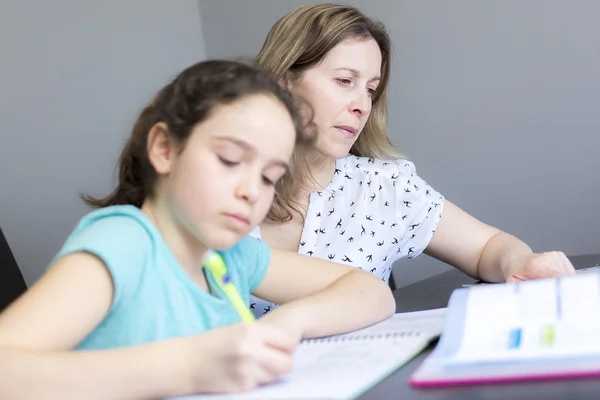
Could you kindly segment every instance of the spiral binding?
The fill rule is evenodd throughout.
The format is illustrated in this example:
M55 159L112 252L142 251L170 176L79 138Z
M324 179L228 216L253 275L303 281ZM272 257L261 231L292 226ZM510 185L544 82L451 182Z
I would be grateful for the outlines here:
M403 331L401 332L390 332L383 334L368 334L356 335L352 334L346 335L338 335L320 338L306 339L301 342L304 344L310 344L333 343L341 343L355 341L361 341L366 340L368 341L375 340L400 338L405 337L420 336L422 332L416 331Z

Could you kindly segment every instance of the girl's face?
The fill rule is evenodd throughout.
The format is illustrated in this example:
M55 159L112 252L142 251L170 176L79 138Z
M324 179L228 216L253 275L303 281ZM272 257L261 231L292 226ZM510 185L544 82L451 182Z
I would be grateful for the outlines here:
M317 151L328 158L339 159L346 156L364 127L371 112L373 96L379 84L382 62L382 56L378 45L374 39L347 39L331 49L318 65L304 72L298 81L289 83L291 91L308 102L314 110L314 121L318 128L318 136L314 147Z
M194 128L182 151L172 151L163 171L154 163L158 173L163 176L160 189L175 223L208 248L223 249L231 247L264 219L271 205L274 195L274 183L282 177L285 172L295 144L295 126L287 109L275 97L259 94L245 97L228 105L221 105L212 110L207 119Z

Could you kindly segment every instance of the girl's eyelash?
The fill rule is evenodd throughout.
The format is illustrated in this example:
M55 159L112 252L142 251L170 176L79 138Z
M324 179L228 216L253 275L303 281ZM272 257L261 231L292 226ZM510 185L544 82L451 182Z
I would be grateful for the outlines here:
M218 159L219 157L220 162L224 164L225 166L232 167L238 164L238 162L231 161L219 156Z
M264 183L270 186L274 186L275 184L276 183L272 181L266 177L263 177L263 179Z
M218 156L219 161L227 167L232 167L236 166L240 163L239 162L231 161L224 158L220 156ZM264 184L265 184L269 186L274 186L275 182L264 176L262 177Z

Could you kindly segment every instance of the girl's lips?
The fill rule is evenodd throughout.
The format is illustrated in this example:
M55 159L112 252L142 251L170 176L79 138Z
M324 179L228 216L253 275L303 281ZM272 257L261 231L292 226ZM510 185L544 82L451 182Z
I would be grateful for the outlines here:
M249 225L249 219L243 215L239 214L226 214L227 219L232 223L237 226L240 227L245 227Z

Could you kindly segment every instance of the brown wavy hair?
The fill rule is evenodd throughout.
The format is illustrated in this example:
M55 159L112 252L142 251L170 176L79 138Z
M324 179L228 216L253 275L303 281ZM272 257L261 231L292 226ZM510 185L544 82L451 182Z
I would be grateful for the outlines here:
M313 138L306 123L309 118L300 111L307 109L297 104L297 100L266 71L257 66L238 61L218 60L209 60L192 65L183 71L173 80L160 90L142 110L135 123L131 134L122 151L118 164L118 184L114 191L104 198L95 198L89 195L82 195L84 202L92 207L99 208L115 205L133 205L140 208L146 199L153 195L157 174L149 160L147 149L147 138L152 127L159 122L167 125L168 133L182 149L196 124L203 122L218 105L230 104L249 95L264 94L274 97L284 105L294 122L296 130L296 144L310 142Z
M327 3L300 7L286 14L275 23L269 32L260 51L255 59L264 68L271 72L277 81L286 82L300 78L303 72L319 64L331 49L346 39L375 40L379 47L382 55L381 79L373 99L372 111L362 132L350 151L352 155L384 159L401 158L401 154L396 150L388 138L387 125L387 95L391 66L391 48L390 37L383 23L368 17L358 9L352 6ZM303 155L307 146L297 146L293 157L289 174L278 183L275 198L267 217L270 221L285 222L291 220L294 212L304 218L294 198L307 182L311 178Z

